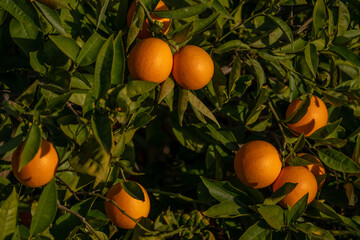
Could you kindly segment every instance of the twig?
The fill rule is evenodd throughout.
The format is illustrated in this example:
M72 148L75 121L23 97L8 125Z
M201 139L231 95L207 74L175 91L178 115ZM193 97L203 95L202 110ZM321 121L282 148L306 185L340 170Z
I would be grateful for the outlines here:
M101 239L97 234L93 227L88 223L84 217L68 208L62 205L61 205L59 201L57 201L57 205L58 209L62 210L69 213L73 215L81 220L83 224L85 224L88 229L94 234L97 239L101 240Z
M299 34L307 28L309 24L313 21L313 19L311 16L309 19L305 21L303 25L296 31L296 34Z
M169 196L180 199L181 200L188 202L201 204L209 206L211 206L211 204L207 202L202 201L190 198L191 197L187 197L181 194L175 193L164 191L157 189L147 189L148 192L152 193L156 193Z
M66 104L69 109L77 116L79 116L79 115L73 108L70 102L67 102Z
M57 176L55 176L57 180L58 180L72 193L76 200L81 201L76 194L77 193L73 190L71 188L66 182L59 177Z

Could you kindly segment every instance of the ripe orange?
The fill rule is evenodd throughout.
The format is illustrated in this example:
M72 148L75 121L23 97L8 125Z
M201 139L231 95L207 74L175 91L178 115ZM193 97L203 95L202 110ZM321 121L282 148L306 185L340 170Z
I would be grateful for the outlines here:
M136 80L141 80L158 83L165 81L168 77L170 75L173 63L173 56L170 48L166 42L160 39L156 38L147 38L140 41L131 49L129 56L128 62L128 66L131 76Z
M234 165L235 171L238 177L242 183L255 189L262 188L269 186L275 181L279 174L281 170L282 164L279 153L275 147L271 144L265 141L255 140L257 141L252 141L245 144L238 150L235 156Z
M310 100L310 104L308 108L307 113L297 122L293 124L286 124L294 132L299 134L304 133L305 136L310 136L314 132L327 124L328 118L328 112L325 103L318 97L313 95ZM286 118L289 118L298 108L302 101L300 99L296 99L291 102L287 109L286 114Z
M143 24L142 28L138 34L138 38L142 39L146 38L151 37L150 24L147 17L143 23ZM160 18L155 15L156 14L151 13L150 15L153 20L161 22L164 25L161 27L161 31L165 34L167 33L170 27L170 24L171 20L167 18ZM134 0L130 5L127 14L127 25L130 27L136 8L136 0ZM168 7L164 4L164 2L160 0L156 7L154 11L167 11Z
M281 205L285 207L288 205L293 206L299 200L307 193L309 193L307 202L308 204L313 201L317 193L318 189L318 185L315 176L306 168L302 166L287 166L282 169L278 177L272 186L274 192L286 183L297 183L297 186L284 198L280 202Z
M315 177L324 175L326 174L325 169L321 161L316 157L310 154L303 153L299 153L298 156L301 157L306 158L304 159L310 158L314 162L316 161L317 163L312 164L304 166L305 167L312 173L313 173ZM325 181L325 179L323 179L318 185L319 190L323 185Z
M35 188L45 185L54 177L57 168L58 162L58 156L56 151L52 144L46 140L42 139L40 148L35 156L26 166L22 168L20 172L17 170L19 169L20 157L22 152L23 144L20 144L14 152L12 156L12 170L14 175L18 180L20 182L26 186Z
M197 90L202 88L208 84L212 78L214 73L214 64L212 59L208 53L200 47L192 45L188 45L183 47L179 51L174 54L174 62L172 72L172 74L176 82L182 87L186 89L193 90Z
M116 183L118 184L113 185L108 192L106 197L116 202L119 207L127 213L131 217L138 220L143 217L147 217L149 213L150 209L150 202L149 197L145 189L141 185L137 183L143 191L144 197L144 201L139 200L134 198L127 193L122 187L120 183ZM135 227L136 223L124 214L118 209L116 205L111 202L105 201L105 207L106 213L111 222L112 222L119 227L125 229L131 229Z

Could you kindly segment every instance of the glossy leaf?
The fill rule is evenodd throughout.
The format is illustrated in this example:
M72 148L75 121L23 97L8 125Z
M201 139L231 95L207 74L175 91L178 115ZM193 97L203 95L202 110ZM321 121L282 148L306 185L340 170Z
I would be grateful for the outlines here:
M22 147L22 151L20 157L20 161L18 171L22 171L20 170L27 165L35 156L37 154L41 144L42 139L40 127L36 124L33 124L30 129L25 139L24 144Z
M310 104L311 95L307 95L306 94L305 99L303 99L301 103L294 113L292 114L284 121L282 122L292 124L298 122L307 112L307 110Z
M270 197L266 198L263 204L266 205L274 205L278 203L280 201L295 188L297 184L295 183L286 183L283 185L273 193Z
M307 207L308 193L307 193L292 206L289 210L289 212L287 216L287 223L289 224L293 224L298 218L302 216L302 215L305 211Z
M0 239L9 239L11 236L11 234L15 233L16 226L17 222L18 206L18 197L15 188L13 188L12 192L2 203L0 209L0 229L1 227L0 235Z
M59 33L65 36L66 36L66 34L65 30L62 25L60 18L57 12L44 4L43 4L39 2L35 1L35 3L38 7L42 13L45 17Z
M321 160L325 165L337 171L349 173L360 173L360 166L353 162L352 159L347 156L341 152L337 151L338 150L328 148L324 148L319 150L318 153Z
M94 32L90 37L85 43L84 45L81 49L77 57L76 62L81 66L86 66L91 64L95 62L100 50L103 45L105 41L97 32Z
M266 222L272 227L278 230L282 230L280 229L285 226L284 219L284 214L283 210L280 206L274 205L269 205L267 206L260 206L258 209L259 212Z
M145 197L143 192L139 185L136 182L132 181L125 181L121 182L121 184L124 189L128 194L134 198L139 200L141 201L145 201Z
M49 37L64 54L74 61L75 61L80 50L79 46L77 44L73 39L60 35L50 35Z
M215 53L221 54L224 53L234 50L250 50L250 47L246 44L239 40L231 40L224 43L215 49Z
M238 205L235 203L231 201L224 201L207 209L203 214L208 217L213 218L232 218L236 217L249 215L248 211L243 209Z

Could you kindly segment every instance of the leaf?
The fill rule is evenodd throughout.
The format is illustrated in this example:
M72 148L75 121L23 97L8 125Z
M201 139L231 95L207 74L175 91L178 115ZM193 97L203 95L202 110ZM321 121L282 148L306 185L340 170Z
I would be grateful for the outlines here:
M265 107L263 104L268 100L269 93L267 89L265 88L261 88L259 93L255 104L249 115L247 117L246 121L246 125L250 125L254 123L258 119L259 115L261 112Z
M110 86L111 82L111 76L113 57L113 35L111 35L106 41L103 45L97 57L95 66L93 87L92 88L94 92L94 96L96 99L105 98L106 93Z
M293 44L287 44L273 51L275 53L294 53L302 51L304 49L308 42L301 38L299 38L295 40Z
M103 0L105 1L101 1L102 5L99 13L96 25L96 29L97 31L101 23L105 16L106 11L108 7L110 0Z
M125 191L131 196L136 199L141 201L145 201L145 197L143 192L139 185L136 182L132 181L122 181L120 182Z
M290 115L287 119L282 122L285 123L293 124L299 121L307 112L307 110L310 104L311 95L307 94L306 96L305 94L305 99L302 100L301 103L294 113Z
M155 15L161 18L180 19L186 18L198 15L200 14L208 8L209 7L205 4L201 3L199 4L198 4L186 7L180 8L174 10L164 11L156 11L152 13Z
M322 93L326 100L330 103L336 107L340 107L347 103L348 101L348 97L342 93L337 92L329 90L327 91L323 91Z
M305 211L307 207L308 195L310 194L306 193L303 197L296 202L289 210L289 212L287 216L287 224L290 225L294 223L298 218L302 216L302 215Z
M124 83L125 63L125 55L122 37L122 31L119 31L118 35L116 37L113 42L113 49L114 53L113 58L113 62L111 74L111 84L115 85Z
M241 60L239 56L237 54L236 56L233 63L229 79L229 83L228 87L230 96L236 86L235 83L240 79L241 75L241 69L242 65L241 64Z
M250 47L246 44L239 40L231 40L222 44L214 50L214 53L221 54L234 50L250 50Z
M352 183L348 182L344 185L346 195L347 197L349 206L355 206L355 205L357 201L358 200L356 195L354 191L354 187Z
M12 192L2 203L0 210L0 239L9 239L10 235L16 232L15 231L17 222L18 200L18 197L15 188L13 188Z
M77 44L73 39L60 35L50 35L49 37L62 52L67 56L74 61L75 61L80 50L79 46Z
M260 240L267 239L267 237L271 235L271 231L267 229L267 228L266 224L262 221L259 221L257 222L246 230L244 234L238 239L241 240Z
M316 37L319 31L323 29L324 25L325 25L326 11L325 5L323 0L316 0L313 11L313 26L314 36Z
M206 216L212 218L232 218L249 215L248 211L243 209L238 205L235 203L231 201L225 201L215 205L214 205L208 209L204 212L202 213Z
M201 102L194 94L189 91L188 92L188 100L192 106L198 110L207 117L217 124L217 125L220 129L220 126L218 122L212 112L208 109L206 105Z
M225 127L220 128L216 128L215 125L211 124L206 124L206 126L210 131L212 139L213 138L221 143L227 148L230 150L237 150L238 148L237 142L235 137L231 131Z
M39 2L35 1L35 3L38 7L44 16L52 25L59 33L65 36L66 36L66 34L65 30L62 25L60 18L57 12L54 10L43 4Z
M185 89L181 88L180 89L178 105L178 120L181 127L182 125L184 114L186 110L188 105L189 99L188 94L189 96L189 91Z
M140 30L142 29L143 23L145 19L145 13L143 7L139 4L137 4L136 7L134 15L131 21L131 25L130 25L127 37L126 46L126 50L127 52L129 48L136 38Z
M32 236L39 233L43 232L46 228L48 228L53 221L56 215L57 209L57 191L55 181L54 179L48 183L44 189L41 195L38 203L36 209L36 211L32 220L30 227L30 233Z
M26 166L35 156L38 152L42 141L41 131L40 127L37 124L33 124L30 129L25 139L20 158L20 161L18 171L20 172L22 168Z
M132 80L127 83L127 92L129 97L131 98L137 96L142 95L149 92L155 88L157 85L158 87L158 83L149 82L141 80Z
M218 181L206 178L201 176L202 177L200 177L202 181L207 188L212 197L213 197L220 202L230 201L235 202L235 201L239 201L247 205L252 204L256 203L255 202L248 194L236 188L227 181Z
M300 223L296 225L295 226L296 229L301 231L310 236L326 240L335 240L334 236L328 231L326 230L313 225L313 224L308 222L306 223Z
M283 210L280 206L274 205L270 205L266 206L260 206L258 209L259 212L266 222L272 227L278 230L280 230L285 226L284 219L284 214Z
M191 34L194 35L195 35L207 29L216 21L220 14L217 14L215 13L206 18L202 19L195 20L192 25L192 29Z
M347 7L343 2L339 1L339 10L338 15L337 32L337 36L341 36L344 35L344 34L348 28L350 21L350 15L349 11Z
M86 66L91 64L95 62L100 50L103 45L105 41L101 36L101 35L96 32L94 32L86 42L80 51L77 57L76 62L79 66Z
M161 84L160 89L158 96L158 104L160 104L162 100L172 92L175 86L175 84L173 80L169 77Z
M206 141L200 137L198 133L195 131L194 126L180 126L177 122L174 117L172 121L173 128L172 129L174 134L176 138L180 143L180 144L189 149L196 152L203 152L205 148L207 145Z
M317 70L319 62L319 56L317 55L317 51L315 46L313 44L309 43L306 46L304 51L305 55L305 60L314 77L316 77Z
M109 154L112 146L112 134L110 122L107 116L103 114L97 113L96 113L92 116L91 121L92 129L94 133L94 135L96 139L107 153Z
M315 144L314 145L315 147L320 146L329 145L337 148L341 148L345 146L347 142L347 139L331 138L325 138L327 139L316 140Z
M334 149L326 148L324 149L320 149L318 152L320 158L323 163L330 168L334 169L336 171L350 173L360 173L360 166L359 166L350 158L341 152L338 151Z
M327 137L337 129L340 124L342 120L342 118L341 118L336 121L332 123L328 124L325 126L317 130L309 136L310 139L315 140L321 140L326 138Z
M266 198L263 204L266 205L274 205L278 203L279 202L296 187L297 183L286 183L283 185L273 193L270 197Z
M358 56L351 51L347 48L342 46L333 46L329 48L329 51L333 52L344 58L349 61L354 65L360 67L360 60L359 56Z
M251 59L250 62L254 70L257 81L258 91L257 93L259 94L262 87L266 82L266 79L264 71L262 67L258 61L254 59Z
M269 17L284 33L288 39L291 44L293 49L294 49L294 40L292 32L290 28L284 21L279 18L275 17L271 15L267 15L267 17Z

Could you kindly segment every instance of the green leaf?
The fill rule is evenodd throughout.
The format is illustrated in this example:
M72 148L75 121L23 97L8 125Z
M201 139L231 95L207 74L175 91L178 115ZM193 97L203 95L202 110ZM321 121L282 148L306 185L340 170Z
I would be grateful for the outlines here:
M97 57L95 66L94 79L93 87L92 88L94 92L94 96L96 99L105 98L105 96L110 86L111 82L111 76L113 57L113 35L111 35L106 41L103 45Z
M98 16L96 25L96 29L97 31L101 23L105 16L106 11L108 7L110 0L103 0L105 1L101 1L102 5Z
M239 50L250 50L250 47L246 44L239 40L231 40L222 44L214 50L214 53L221 54L234 50L238 51Z
M356 164L353 160L341 152L337 151L338 150L327 148L323 148L325 149L320 149L318 152L320 158L323 163L330 168L334 169L336 171L350 173L360 173L360 166Z
M295 226L296 229L301 231L308 235L313 237L322 239L327 240L335 240L334 236L328 231L319 227L316 226L309 222L305 222L307 223L300 223L296 225Z
M317 70L319 62L319 57L317 53L316 47L313 44L309 43L308 43L305 48L304 52L305 56L305 60L314 77L316 77Z
M219 16L219 14L213 14L208 17L203 19L201 19L195 20L192 24L192 29L191 34L192 36L197 34L207 29L216 21Z
M46 228L48 228L53 221L56 215L57 209L57 191L55 181L54 179L48 183L44 189L41 195L38 203L36 209L36 211L32 220L30 227L30 233L32 236L39 233L43 232Z
M225 127L220 128L216 128L216 126L212 124L206 124L206 126L210 131L212 139L213 138L221 143L227 148L230 150L236 150L238 149L238 145L235 137L232 132Z
M347 103L348 101L348 97L342 93L337 92L329 90L327 91L323 91L322 93L326 100L330 103L336 107L340 107Z
M151 91L157 86L158 86L158 83L149 82L141 80L132 80L127 83L127 92L129 97L131 98L137 96L142 95Z
M129 48L136 38L140 30L142 29L143 23L145 19L145 13L143 7L139 4L137 4L136 7L135 12L130 25L127 37L126 46L126 50L127 52Z
M333 46L329 48L329 51L333 52L344 58L349 61L354 65L360 67L360 57L347 48L342 46Z
M297 183L286 183L283 185L273 193L270 197L266 198L263 204L266 205L274 205L278 203L279 202L296 187Z
M266 108L265 107L263 104L268 100L269 93L267 89L265 88L261 88L259 93L255 104L249 115L247 117L246 121L246 125L250 125L254 123L258 118L262 110Z
M80 50L80 49L75 40L72 39L61 35L50 35L49 37L62 52L67 56L74 61L75 61Z
M91 64L95 62L100 50L103 45L105 41L101 36L101 35L96 32L94 32L86 42L80 51L77 57L76 62L79 66L86 66Z
M33 124L25 139L20 158L20 161L18 171L20 172L22 168L26 166L35 156L38 152L42 141L41 131L40 127L36 124Z
M316 140L314 145L315 147L320 146L324 146L329 145L337 148L341 148L345 146L347 142L347 139L332 138L329 138L325 139L320 139Z
M181 88L180 89L178 105L178 120L181 127L182 125L184 114L188 106L189 98L189 91L185 89Z
M310 104L311 95L307 94L306 96L305 94L305 99L303 99L301 103L294 113L290 115L287 119L282 122L285 123L293 124L299 121L307 112L307 110Z
M219 128L220 128L220 126L218 122L212 112L208 109L206 105L201 102L194 94L189 91L188 92L188 100L192 106L198 110L204 115L216 123Z
M177 19L181 19L190 17L195 16L200 14L208 8L209 7L205 4L201 3L200 4L194 5L187 7L179 8L174 10L164 11L155 11L154 13L157 17L164 18Z
M18 201L18 197L15 188L13 188L12 192L2 203L0 210L0 239L9 239L10 236L15 232L17 221Z
M114 53L113 58L113 62L111 74L111 84L117 85L118 84L123 84L124 80L125 66L125 55L122 37L122 31L119 31L118 35L116 37L113 42L113 49Z
M158 104L160 104L162 100L172 92L175 86L175 84L173 80L169 77L161 84L160 89L158 96Z
M283 209L279 206L275 205L270 205L266 206L260 206L258 209L259 212L266 222L272 227L278 230L280 230L285 226L284 219L284 213Z
M284 21L279 18L269 15L266 16L269 17L284 33L288 39L291 44L293 49L294 49L294 40L292 32L290 28Z
M112 134L110 122L108 118L105 114L96 113L92 116L91 121L92 129L94 133L94 135L96 139L107 153L109 154L112 146Z
M257 222L246 230L244 234L238 239L241 240L258 240L269 239L267 238L271 235L271 231L269 229L268 230L266 225L263 221L259 221Z
M299 38L295 40L293 44L287 44L273 51L275 53L294 53L302 51L304 49L308 42L301 38Z
M249 215L249 211L245 210L235 203L231 201L225 201L211 207L204 212L202 213L206 216L212 218L232 218Z
M319 31L322 30L325 24L326 12L326 8L323 0L316 0L313 11L313 26L314 36L316 37Z
M342 118L341 118L336 121L332 123L328 124L325 126L319 129L310 135L309 138L313 140L319 140L323 139L327 137L337 129L340 124L342 120Z
M180 144L189 149L196 152L203 152L205 148L207 145L206 141L200 137L198 133L195 131L194 126L180 126L175 119L175 115L172 119L172 123L173 127L172 129L174 134L176 138L180 143Z
M229 79L229 83L228 87L230 96L232 92L233 92L236 85L234 84L240 79L241 75L241 68L242 66L240 57L237 54L236 56L233 63Z
M344 35L344 34L348 28L350 21L350 15L349 11L347 7L343 2L339 1L339 10L338 15L337 32L337 36L341 36Z
M262 87L266 82L265 72L264 71L262 67L258 61L254 59L251 59L250 61L250 65L252 65L257 81L258 91L257 93L259 94Z
M145 201L145 197L143 192L139 185L136 182L132 181L122 181L120 182L125 191L131 196L136 199L141 201Z
M289 225L294 223L298 218L302 216L302 215L305 211L307 207L308 195L308 193L306 193L303 197L296 202L289 210L289 212L287 216L287 224Z
M60 18L57 12L56 11L41 3L37 1L33 2L36 4L44 16L52 25L59 33L65 36L66 36L66 34L65 30L62 25Z

